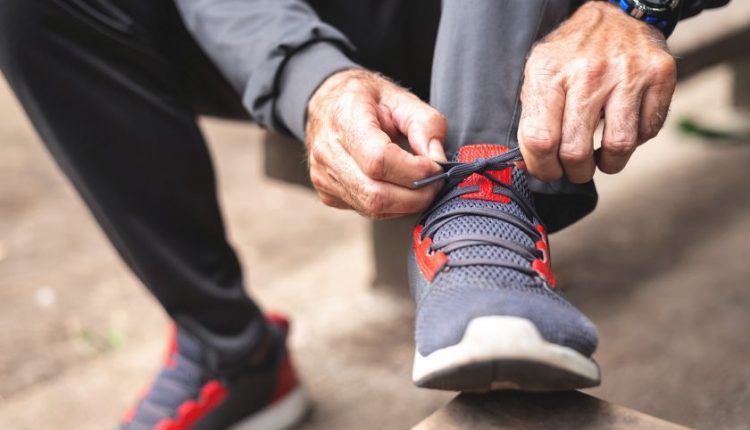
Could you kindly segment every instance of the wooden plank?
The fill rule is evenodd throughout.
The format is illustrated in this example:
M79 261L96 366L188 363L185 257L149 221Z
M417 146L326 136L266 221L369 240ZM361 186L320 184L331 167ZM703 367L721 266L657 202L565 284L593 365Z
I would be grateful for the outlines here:
M544 429L569 430L631 430L635 429L662 430L675 430L687 428L624 407L613 404L577 391L553 393L527 393L506 391L486 394L461 394L446 405L415 426L412 430L456 430L460 429L483 430L540 430Z

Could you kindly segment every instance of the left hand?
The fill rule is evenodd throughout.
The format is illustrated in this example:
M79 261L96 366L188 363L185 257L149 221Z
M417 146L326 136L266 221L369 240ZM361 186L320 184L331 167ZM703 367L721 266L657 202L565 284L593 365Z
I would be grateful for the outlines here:
M667 49L664 36L654 28L623 13L619 8L606 2L593 1L585 4L555 31L534 47L528 60L521 94L522 108L518 139L529 173L544 181L556 180L564 175L573 183L585 183L592 179L597 166L603 172L612 174L622 170L637 146L655 137L663 126L676 84L676 62ZM593 136L603 113L605 125L601 148L594 152Z

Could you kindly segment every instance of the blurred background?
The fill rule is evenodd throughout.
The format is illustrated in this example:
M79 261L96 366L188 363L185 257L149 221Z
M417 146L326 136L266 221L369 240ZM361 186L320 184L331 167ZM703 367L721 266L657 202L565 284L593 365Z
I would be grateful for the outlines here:
M698 428L750 429L750 132L750 3L736 0L728 8L683 24L671 44L683 59L680 82L667 126L660 136L637 152L625 172L616 176L596 175L601 198L597 212L552 238L554 266L565 293L599 325L601 344L596 357L603 369L603 386L589 391L599 397L662 418ZM158 306L122 264L71 187L52 162L8 88L0 78L0 429L109 429L155 372L166 345L167 321ZM382 276L385 271L400 273L401 267L374 258L372 224L355 214L326 208L304 187L267 177L264 168L264 131L248 124L207 119L203 121L218 172L222 203L231 238L244 263L251 292L265 307L289 313L293 319L292 345L301 374L317 407L305 429L345 429L408 428L451 399L451 393L419 390L411 385L413 306L397 276ZM286 163L298 170L303 166L294 153ZM389 228L379 227L379 252L383 253L383 238Z

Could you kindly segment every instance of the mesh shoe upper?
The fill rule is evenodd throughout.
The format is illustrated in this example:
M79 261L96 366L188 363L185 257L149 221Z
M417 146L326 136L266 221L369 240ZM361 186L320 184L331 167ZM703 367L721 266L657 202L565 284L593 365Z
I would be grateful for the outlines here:
M132 410L127 413L121 424L121 430L172 430L183 429L204 430L223 429L261 410L290 392L298 384L285 347L287 321L275 322L269 326L273 346L264 364L237 371L231 375L217 375L207 369L204 348L190 335L178 329L173 331L165 364L152 384Z
M459 176L460 183L448 184L443 194L421 220L415 232L415 252L410 259L410 274L413 292L418 303L416 326L416 341L419 352L424 356L434 351L458 343L471 320L481 316L498 315L522 317L532 321L547 341L570 347L588 356L595 350L597 342L596 332L592 323L553 289L555 279L543 268L549 260L545 234L538 234L541 224L533 209L524 170L514 167L514 160L510 160L506 168L494 171L478 165ZM490 158L506 152L507 148L491 145L473 145L463 148L456 157L456 162L469 163L480 157ZM422 262L420 266L420 252L428 253L421 260L433 262L441 255L448 257L436 262L438 270ZM431 245L428 250L419 249L420 239Z

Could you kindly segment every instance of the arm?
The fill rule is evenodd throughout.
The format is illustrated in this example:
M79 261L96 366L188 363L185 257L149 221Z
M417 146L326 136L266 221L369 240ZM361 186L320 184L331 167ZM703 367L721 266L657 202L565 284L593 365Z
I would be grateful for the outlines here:
M370 218L385 218L421 212L431 203L439 189L438 185L414 190L412 183L441 170L433 160L445 160L442 145L446 127L445 120L438 112L405 89L374 73L362 70L346 56L354 49L342 33L320 20L308 4L301 0L176 0L189 30L238 91L243 92L243 102L254 120L266 127L289 132L306 142L311 179L322 201L329 206L354 210ZM396 143L405 136L413 153L405 150Z
M354 49L346 37L336 29L320 20L308 4L300 0L177 0L178 7L188 28L205 51L217 65L229 81L242 95L244 104L254 121L268 128L293 134L300 139L304 139L305 109L310 96L325 78L338 71L359 67L347 57Z
M542 180L549 181L564 176L573 183L584 183L591 180L597 168L604 173L616 173L622 170L638 146L655 137L664 124L676 82L676 62L668 51L664 34L649 25L622 12L618 6L605 1L590 1L583 4L568 20L534 47L527 62L524 82L521 93L522 109L518 138L530 173ZM692 16L707 8L724 6L729 0L686 0L682 5L681 18ZM600 149L594 150L593 135L603 115L604 131Z
M563 176L573 183L584 183L591 180L597 168L606 173L617 173L623 169L637 146L655 137L664 123L676 82L676 62L667 49L664 35L653 27L622 12L619 7L604 1L593 1L584 4L563 24L534 47L527 62L521 95L522 107L518 138L529 172L543 181L555 180ZM600 149L594 151L593 136L603 114L604 130Z

